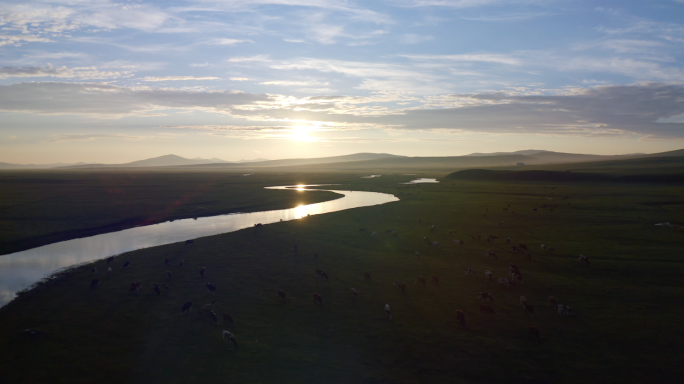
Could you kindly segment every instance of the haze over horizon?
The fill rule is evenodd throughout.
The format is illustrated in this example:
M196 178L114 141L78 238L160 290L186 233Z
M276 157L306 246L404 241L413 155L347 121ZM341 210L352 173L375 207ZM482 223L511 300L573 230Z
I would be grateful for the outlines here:
M209 0L175 1L44 0L29 2L0 0L0 162L26 164L85 162L119 164L171 154L189 158L218 158L223 160L309 158L367 152L414 156L456 156L474 153L512 152L532 148L561 152L604 155L662 152L684 148L684 0L642 2L507 0L392 0L370 1L334 0Z

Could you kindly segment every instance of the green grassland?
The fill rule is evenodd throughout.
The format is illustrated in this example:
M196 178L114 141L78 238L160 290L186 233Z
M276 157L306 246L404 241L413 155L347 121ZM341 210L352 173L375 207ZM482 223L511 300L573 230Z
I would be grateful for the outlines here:
M260 185L343 182L351 185L343 189L380 191L397 195L401 201L317 216L198 239L195 245L172 244L135 251L116 257L113 277L103 277L101 288L90 292L90 264L72 269L0 309L0 376L9 382L151 382L182 383L207 381L281 383L551 382L555 383L600 382L679 382L684 372L682 285L684 230L653 224L684 221L684 192L682 186L638 184L444 181L440 184L398 185L411 176L385 176L375 179L358 179L358 175L260 175L259 183L243 186L259 197ZM195 310L214 298L203 286L207 280L217 285L218 313L230 312L237 323L216 325ZM483 271L490 268L495 278L507 276L508 263L519 264L525 283L507 291L486 280ZM497 316L478 315L477 293L492 292ZM503 241L507 237L531 247L532 261L511 252ZM572 308L574 316L559 316L546 302L550 294ZM223 328L235 334L240 346L231 348L220 340ZM536 311L533 317L523 314L518 296L525 295ZM172 290L156 297L150 284L167 282ZM527 337L527 326L537 326L542 334L540 343ZM139 295L127 293L129 284L140 279L145 287ZM197 305L191 314L180 316L180 306L190 299ZM493 244L471 239L468 235L499 236ZM409 284L405 297L391 284L394 279ZM454 311L464 310L468 326L457 324ZM323 269L330 275L330 282L315 277L314 270ZM427 289L413 283L418 275L428 277ZM46 332L33 337L20 332L28 327ZM322 294L324 306L313 306L313 292ZM389 322L382 311L385 304L390 304L394 318ZM484 258L487 248L497 251L499 260ZM427 247L422 237L441 242L441 247ZM378 238L359 232L359 227L379 232ZM278 288L289 294L286 303L276 297ZM556 249L555 254L540 251L542 242ZM440 287L429 284L431 274L440 276ZM579 253L590 257L590 266L578 262ZM348 293L352 286L360 293L357 302ZM475 268L477 276L465 276L464 268ZM201 279L197 270L207 267L207 279ZM398 232L398 237L383 234L388 228ZM454 238L466 241L463 247L453 245ZM372 281L363 280L363 271L372 273ZM438 228L433 235L426 228L433 223ZM130 269L121 270L123 261L131 261ZM166 280L165 270L173 271L173 279ZM104 271L104 260L92 264ZM186 263L182 270L177 265L182 258ZM170 257L171 269L162 263Z
M0 255L19 251L59 241L88 236L172 220L239 212L247 212L285 208L333 199L340 196L330 193L299 193L288 191L268 191L261 187L293 181L293 176L270 175L265 179L260 174L245 177L242 173L194 172L142 171L121 172L111 171L12 171L0 172ZM309 176L300 175L294 179L304 183ZM314 177L324 181L326 177Z

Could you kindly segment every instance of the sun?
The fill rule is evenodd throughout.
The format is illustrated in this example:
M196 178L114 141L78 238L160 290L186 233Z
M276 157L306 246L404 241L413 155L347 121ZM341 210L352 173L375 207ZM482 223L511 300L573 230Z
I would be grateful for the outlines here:
M304 141L306 142L315 141L316 139L307 135L311 132L316 130L314 127L306 126L293 126L292 129L292 134L291 136L293 141Z

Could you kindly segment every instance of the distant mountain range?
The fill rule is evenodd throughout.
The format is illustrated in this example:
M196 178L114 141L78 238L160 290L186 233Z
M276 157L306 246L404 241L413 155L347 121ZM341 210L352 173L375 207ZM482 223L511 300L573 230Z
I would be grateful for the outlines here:
M463 156L431 157L411 157L380 153L362 153L340 156L313 158L270 160L266 159L242 160L238 162L229 162L218 158L206 159L198 158L190 159L175 155L168 155L122 164L64 164L60 163L40 165L25 165L0 163L0 169L28 169L51 168L70 169L139 168L176 167L184 168L241 169L267 169L301 171L308 170L325 171L364 171L373 170L390 172L394 169L434 170L461 169L476 167L486 167L509 166L521 163L528 165L537 165L633 159L652 157L684 157L684 149L675 151L652 154L634 154L609 156L565 153L541 150L525 150L513 152L475 153Z

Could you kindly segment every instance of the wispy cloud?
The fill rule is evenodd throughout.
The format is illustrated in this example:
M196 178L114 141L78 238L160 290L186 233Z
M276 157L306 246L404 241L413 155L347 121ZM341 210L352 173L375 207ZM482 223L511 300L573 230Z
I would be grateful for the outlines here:
M78 67L74 68L60 67L56 68L51 66L45 67L0 67L0 78L25 77L47 77L66 78L89 79L102 79L128 77L133 76L133 71L101 71L94 67Z
M211 77L207 76L203 77L199 76L163 76L161 77L147 77L140 79L143 81L150 82L173 81L190 81L211 80L221 80L217 77Z
M415 44L431 40L433 39L433 36L426 35L410 34L404 34L400 39L402 43L409 44Z
M141 140L146 138L145 136L141 136L118 134L61 134L57 135L54 135L47 141L55 143L57 142L78 141L92 141L106 139L133 140Z

